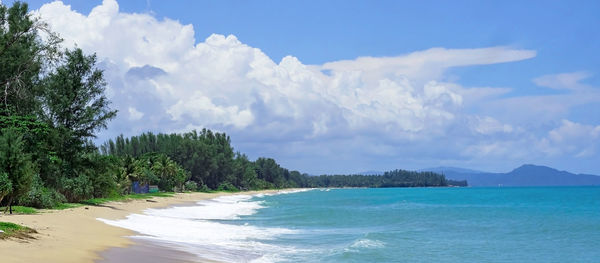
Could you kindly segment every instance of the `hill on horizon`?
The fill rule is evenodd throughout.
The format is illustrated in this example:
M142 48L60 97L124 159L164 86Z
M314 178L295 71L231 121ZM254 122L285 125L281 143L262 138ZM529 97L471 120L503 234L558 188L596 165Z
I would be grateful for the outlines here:
M447 179L456 180L467 180L469 186L575 186L600 185L600 176L587 174L575 174L565 171L560 171L551 167L529 164L525 164L507 173L494 173L484 172L467 169L452 167L439 167L419 170L441 173L445 175Z

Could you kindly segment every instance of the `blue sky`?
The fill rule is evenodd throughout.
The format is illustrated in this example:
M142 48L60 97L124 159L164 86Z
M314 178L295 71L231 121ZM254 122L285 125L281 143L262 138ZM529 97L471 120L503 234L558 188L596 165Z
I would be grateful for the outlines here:
M133 135L146 130L167 132L206 127L231 134L235 148L253 157L266 156L275 158L285 167L315 174L401 168L412 169L444 165L504 172L524 163L541 164L576 172L600 174L600 51L600 1L485 1L475 4L471 1L123 1L65 1L61 3L30 1L30 6L65 39L65 46L77 45L88 52L97 52L109 84L108 93L121 115L99 137L100 141L118 134Z

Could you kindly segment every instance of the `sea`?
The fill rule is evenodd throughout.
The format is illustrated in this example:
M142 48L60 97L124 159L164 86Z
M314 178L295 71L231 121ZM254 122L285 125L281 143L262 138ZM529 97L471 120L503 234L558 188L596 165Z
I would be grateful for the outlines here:
M198 202L193 206L179 206L161 209L148 209L142 214L133 214L122 220L101 220L108 224L133 230L138 233L131 238L144 242L152 242L196 256L197 261L244 262L520 262L600 262L600 187L465 187L461 188L390 188L368 189L311 189L270 194L224 196Z

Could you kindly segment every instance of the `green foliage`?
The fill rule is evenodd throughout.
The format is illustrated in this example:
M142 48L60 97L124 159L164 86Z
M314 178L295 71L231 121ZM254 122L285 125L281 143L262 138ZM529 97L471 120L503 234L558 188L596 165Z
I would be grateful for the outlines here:
M189 191L196 191L198 190L198 186L196 182L192 181L187 181L184 185L184 190Z
M14 231L24 229L25 227L20 225L8 222L0 222L0 230L2 230L6 232L9 231Z
M13 206L12 209L14 214L36 214L38 213L37 209L33 208L34 207L20 206ZM0 210L4 211L5 210L9 207L0 207Z
M103 198L94 198L86 200L80 202L81 204L94 205L100 205L104 203L115 201L126 201L138 199L146 199L154 197L172 197L174 193L170 192L159 192L157 193L134 194L133 194L118 196Z
M109 108L109 102L103 93L106 85L102 71L95 68L96 60L96 55L88 56L84 55L80 48L74 50L65 52L63 64L45 78L43 83L44 87L43 102L45 106L44 117L57 128L61 129L66 132L64 140L79 145L84 144L86 139L95 137L94 132L106 128L107 122L116 116L116 111Z
M2 201L2 199L12 191L12 183L7 173L3 172L0 172L0 204Z
M47 24L32 18L26 3L16 2L10 8L0 3L0 86L3 90L1 103L3 110L16 115L27 115L37 112L39 104L36 98L40 93L41 89L38 84L43 68L53 62L58 54L60 39L54 34L48 30ZM38 34L42 31L47 35L43 40Z
M201 185L199 189L197 190L200 192L210 192L212 191L209 187L205 185Z
M139 136L135 136L130 138L118 137L114 140L110 140L101 146L102 153L109 155L115 155L121 157L131 156L135 158L141 157L146 154L159 153L164 154L190 173L191 179L201 185L206 184L209 188L216 189L223 179L231 179L232 174L234 152L230 144L230 138L223 133L215 133L204 128L201 132L194 131L182 134L161 134L145 133Z
M120 167L117 168L115 174L117 175L114 179L118 184L119 189L123 192L128 193L132 182L138 182L143 185L149 184L152 185L158 185L159 189L165 191L184 191L184 183L190 179L190 174L177 163L164 154L148 153L136 158L128 156L123 157L121 162L114 161L114 163L120 163ZM117 158L113 156L109 158Z
M51 208L51 209L60 210L68 209L83 206L83 204L77 203L61 203L57 205Z
M71 178L63 177L60 182L58 190L66 197L67 201L72 202L76 202L80 200L88 199L93 197L93 187L92 182L86 175L81 175L76 177Z
M28 192L35 172L34 166L31 160L30 154L24 152L22 136L12 129L5 129L1 131L0 138L0 172L6 174L12 187L7 193L8 201L8 206L12 206L14 200L16 200Z
M256 160L256 173L259 179L263 179L264 181L269 182L273 184L275 188L281 188L285 186L286 181L289 177L289 170L282 168L277 164L275 160L271 158L260 158Z
M245 155L238 153L234 155L229 136L222 133L214 133L206 128L200 132L194 131L182 134L154 134L149 132L141 135L128 138L120 136L103 144L100 148L103 154L123 157L122 178L128 177L130 181L139 181L145 183L158 184L161 189L171 190L171 186L182 190L182 184L189 178L205 190L218 189L223 183L227 183L236 189L249 190L272 188L294 187L303 185L304 176L297 172L293 173L279 166L274 159L260 158L255 162L250 161ZM181 175L178 180L172 181L175 177L169 176L165 177L159 176L170 170L158 165L159 169L151 167L145 164L139 164L140 161L154 163L156 160L148 160L147 156L157 155L161 153L181 166L185 171L189 171L189 175L185 176ZM169 178L169 180L161 180L161 178ZM186 178L184 182L180 180Z
M233 175L236 184L239 188L244 190L255 189L260 189L260 183L256 173L255 167L254 163L248 160L247 156L239 153L237 153L235 159L233 163Z
M102 72L95 68L96 59L95 55L86 56L79 48L71 51L67 50L59 66L42 81L43 91L41 102L43 106L42 117L56 132L56 137L53 144L58 156L66 165L67 172L71 172L79 168L77 163L81 155L87 153L90 148L94 151L94 147L88 147L87 140L95 137L94 133L105 128L109 120L116 116L116 111L110 110L108 101L104 94L105 84ZM72 173L65 173L69 176L78 176Z
M221 191L236 192L240 190L234 186L229 182L223 182L218 186L217 191Z
M18 203L23 206L26 206L38 208L51 208L59 206L63 203L67 201L65 197L54 189L45 187L40 177L37 174L33 179L30 190L18 200Z
M447 181L443 175L430 172L419 172L400 170L394 170L392 171L386 172L382 175L326 175L307 177L305 183L301 186L308 187L370 187L374 188L385 187L418 187L441 186L448 186Z
M159 189L163 190L172 191L176 190L178 191L182 191L184 187L184 182L188 180L190 177L189 173L186 171L164 154L159 154L161 155L157 155L153 161L151 168L153 172L158 178L158 183Z
M93 197L104 197L118 195L116 178L119 170L118 165L118 161L115 157L109 156L104 156L97 153L83 154L82 162L79 166L83 168L78 169L81 173L90 178L91 184L93 188L92 193Z

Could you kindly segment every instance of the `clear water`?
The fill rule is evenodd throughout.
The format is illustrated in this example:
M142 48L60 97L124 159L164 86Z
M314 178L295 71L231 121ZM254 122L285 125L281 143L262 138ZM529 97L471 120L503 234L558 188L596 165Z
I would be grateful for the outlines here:
M138 237L168 243L173 247L196 254L202 258L231 262L253 261L258 262L600 262L600 187L532 187L528 188L415 188L315 190L290 194L247 196L232 196L199 202L197 206L147 210L143 215L131 215L128 219L116 221L103 220L107 223L131 229L140 233Z

